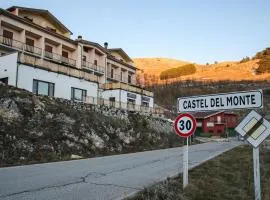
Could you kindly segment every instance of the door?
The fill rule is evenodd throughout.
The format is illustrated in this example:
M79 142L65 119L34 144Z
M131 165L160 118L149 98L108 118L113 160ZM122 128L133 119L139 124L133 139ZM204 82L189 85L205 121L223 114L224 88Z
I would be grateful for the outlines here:
M68 63L68 52L66 51L62 51L62 62L67 63Z
M53 48L51 46L47 45L45 45L45 56L49 58L53 58L52 50Z
M26 44L25 48L26 46L26 51L33 52L34 52L34 40L30 39L31 38L26 38Z
M12 46L13 34L13 32L5 30L3 30L3 42L5 45Z

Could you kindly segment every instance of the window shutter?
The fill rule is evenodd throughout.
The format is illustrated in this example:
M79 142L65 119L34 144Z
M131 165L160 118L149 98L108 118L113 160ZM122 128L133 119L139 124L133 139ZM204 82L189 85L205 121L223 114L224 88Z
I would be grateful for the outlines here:
M54 83L49 83L49 94L47 95L51 96L54 96Z
M82 90L82 99L85 103L86 100L87 92L86 90Z
M38 94L38 81L37 80L33 80L33 92L34 94Z
M71 87L71 100L74 100L74 89L75 88Z

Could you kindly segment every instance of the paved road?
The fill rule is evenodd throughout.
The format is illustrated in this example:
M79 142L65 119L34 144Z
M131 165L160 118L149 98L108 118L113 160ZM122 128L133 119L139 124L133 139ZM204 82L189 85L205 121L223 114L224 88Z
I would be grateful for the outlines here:
M97 199L101 200L120 199L138 191L142 189L146 186L153 183L164 179L169 176L173 176L182 171L182 147L162 150L152 151L130 154L102 157L82 160L61 162L15 167L4 168L0 169L0 199L14 199L18 200L27 199L47 200L52 199L74 200L89 199ZM189 153L189 159L190 167L194 167L211 158L240 144L239 142L234 141L232 142L214 142L190 146Z

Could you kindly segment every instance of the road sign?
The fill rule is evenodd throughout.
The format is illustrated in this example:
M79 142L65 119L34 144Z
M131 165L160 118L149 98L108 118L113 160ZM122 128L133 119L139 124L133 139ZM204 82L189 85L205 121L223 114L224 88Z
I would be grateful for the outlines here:
M255 111L251 111L241 122L235 129L240 135L247 139L248 142L255 148L257 148L261 143L263 141L270 135L270 123Z
M243 91L230 93L226 93L206 95L186 97L182 97L178 98L178 112L182 112L203 111L220 110L243 109L262 108L263 106L263 94L262 90L253 90L251 91Z
M251 111L241 122L235 129L240 135L247 139L247 140L253 147L253 162L254 178L254 182L255 200L261 200L260 178L260 172L259 151L259 146L270 134L270 123L255 111Z
M191 115L187 113L183 113L185 114L180 114L175 120L174 124L174 128L176 132L179 136L187 138L188 137L195 133L196 127L196 122L195 118Z
M195 118L191 115L187 113L182 113L184 114L180 114L175 120L174 124L174 128L177 134L182 137L186 138L186 142L187 142L185 147L183 147L183 190L188 184L188 137L195 133L196 127L196 122Z

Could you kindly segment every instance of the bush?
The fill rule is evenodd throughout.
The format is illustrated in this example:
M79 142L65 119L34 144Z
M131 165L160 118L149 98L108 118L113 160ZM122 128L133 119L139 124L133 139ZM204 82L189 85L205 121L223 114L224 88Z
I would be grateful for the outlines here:
M189 64L187 65L181 66L176 68L172 68L164 71L160 73L160 79L163 80L172 78L176 78L181 76L193 74L196 72L196 66L193 64Z

